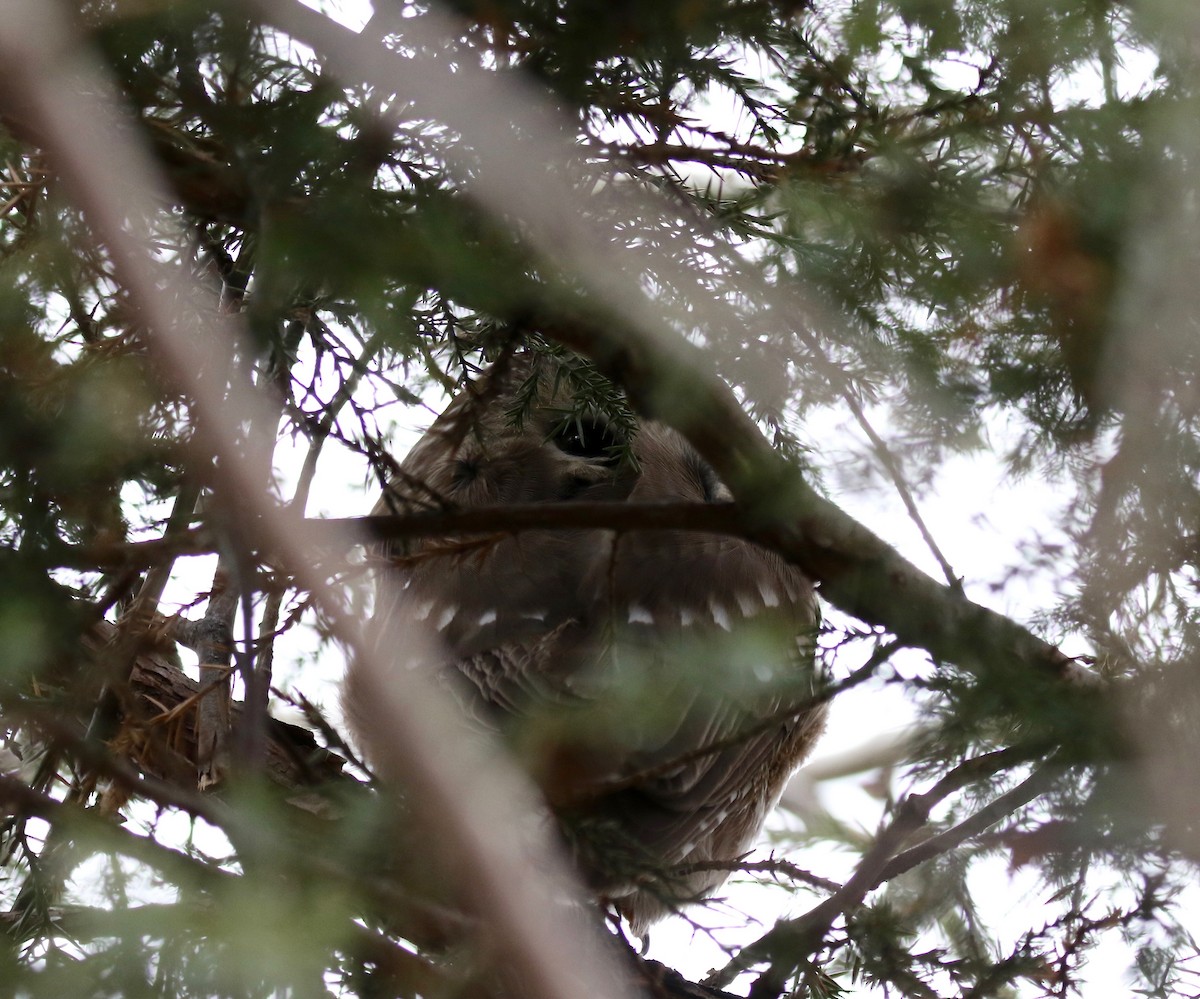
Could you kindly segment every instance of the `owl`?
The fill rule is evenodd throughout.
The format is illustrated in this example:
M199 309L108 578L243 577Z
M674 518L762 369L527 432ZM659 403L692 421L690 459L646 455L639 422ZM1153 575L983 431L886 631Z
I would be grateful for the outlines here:
M823 727L823 709L811 706L818 607L810 581L776 554L739 538L682 530L609 530L597 528L507 531L389 543L380 564L394 584L381 591L375 614L394 614L397 600L439 633L444 658L432 666L480 724L504 733L539 785L584 879L599 897L615 906L639 935L664 914L713 893L754 840L791 774ZM624 423L575 406L568 389L530 356L518 355L465 388L405 457L373 512L402 514L432 507L473 508L535 503L729 501L730 491L682 436L657 422Z

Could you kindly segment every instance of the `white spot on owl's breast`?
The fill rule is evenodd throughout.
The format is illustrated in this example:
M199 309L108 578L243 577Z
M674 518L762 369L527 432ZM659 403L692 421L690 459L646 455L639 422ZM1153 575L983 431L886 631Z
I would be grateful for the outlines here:
M722 605L712 602L710 606L713 621L722 629L728 631L732 630L729 616L727 611Z
M769 607L775 607L779 605L780 601L777 591L769 585L760 582L758 587L764 606Z
M736 596L736 602L743 616L748 618L754 616L761 608L761 604L755 601L751 595L740 591Z

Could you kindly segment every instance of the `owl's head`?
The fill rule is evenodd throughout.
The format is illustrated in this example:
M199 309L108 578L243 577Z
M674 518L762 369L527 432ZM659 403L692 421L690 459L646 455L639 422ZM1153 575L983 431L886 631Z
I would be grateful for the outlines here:
M626 500L643 479L647 457L654 466L662 449L690 448L672 432L655 425L651 431L629 418L615 418L595 407L581 406L562 373L524 353L480 376L464 388L407 456L377 512L392 512L443 504L462 507L538 502ZM696 499L705 496L705 482L698 482ZM697 471L698 480L712 473Z

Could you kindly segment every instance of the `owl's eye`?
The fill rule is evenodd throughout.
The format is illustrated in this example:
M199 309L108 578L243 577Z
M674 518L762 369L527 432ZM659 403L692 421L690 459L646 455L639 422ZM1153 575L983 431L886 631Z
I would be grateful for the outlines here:
M616 463L619 457L615 449L619 448L621 442L606 423L595 418L586 417L577 419L568 419L552 436L553 443L564 453L576 457Z
M469 485L479 477L481 463L479 459L473 457L456 459L452 469L452 481L455 488L463 488Z

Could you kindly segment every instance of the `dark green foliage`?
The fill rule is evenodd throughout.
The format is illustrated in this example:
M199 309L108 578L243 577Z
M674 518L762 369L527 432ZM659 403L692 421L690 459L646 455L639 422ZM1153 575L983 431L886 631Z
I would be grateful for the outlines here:
M179 265L191 291L172 305L182 324L238 317L244 371L199 374L277 401L277 466L260 485L303 513L321 448L343 452L371 491L394 471L391 430L426 425L443 396L517 349L536 355L527 389L509 415L518 424L539 382L569 389L559 433L605 415L614 457L629 461L635 402L659 416L706 404L682 374L613 348L612 332L690 338L775 446L830 494L880 478L917 505L947 458L985 453L1015 481L1044 477L1062 502L1054 539L1013 552L995 589L1037 576L1052 593L1020 622L1076 651L1111 684L1082 691L978 636L981 647L893 655L878 621L864 626L832 608L821 640L832 701L856 687L905 690L922 734L874 783L884 827L867 836L849 816L822 815L777 840L799 866L835 847L877 879L857 893L772 870L795 893L800 931L749 947L760 998L794 985L807 995L1069 995L1086 980L1088 952L1123 941L1145 996L1175 995L1196 952L1187 924L1197 850L1197 557L1200 547L1200 353L1197 323L1197 60L1189 5L1088 0L453 0L459 59L538 88L574 170L539 158L521 125L510 136L535 190L568 180L561 257L537 239L518 209L479 190L487 148L436 118L418 93L388 92L336 74L329 60L256 19L253 5L192 0L92 0L72 10L80 42L95 52L125 101L128 135L150 151L170 197L150 223L156 256ZM135 304L48 152L44 127L0 67L0 745L0 855L0 983L26 996L454 995L492 981L461 911L472 902L442 876L406 787L385 803L364 787L338 730L302 699L319 671L338 672L341 646L220 484L193 409L195 387L167 377ZM288 742L261 712L252 723L289 746L286 794L241 771L214 795L195 790L192 692L133 665L167 649L161 621L143 635L172 565L197 549L226 559L179 600L199 605L231 579L258 622L237 640L242 664L287 633L275 656L275 684L297 694L320 738ZM646 330L572 267L567 236L587 219L663 319ZM957 582L933 605L914 598L878 565L861 587L894 602L896 634L916 634L959 611ZM1016 928L979 889L1028 874L1043 907ZM428 5L386 0L364 33L415 59L391 31ZM873 473L849 477L836 425L868 436ZM351 617L363 616L359 566L326 562ZM662 707L634 683L607 707L629 723ZM776 479L748 468L746 509L777 510ZM139 614L117 640L95 638L133 599ZM821 553L823 524L797 509L798 527ZM822 924L809 911L829 895L845 904ZM984 602L983 570L956 565ZM961 503L984 516L993 500L981 490ZM623 200L632 191L655 196L661 212ZM1181 772L1179 802L1155 784Z

